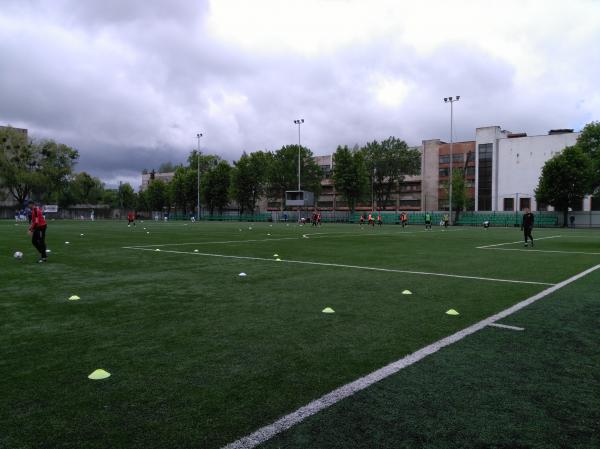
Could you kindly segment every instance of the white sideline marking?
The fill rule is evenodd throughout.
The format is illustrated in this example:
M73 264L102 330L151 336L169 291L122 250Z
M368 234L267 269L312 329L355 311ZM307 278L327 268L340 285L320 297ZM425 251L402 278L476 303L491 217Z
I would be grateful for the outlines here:
M388 377L449 345L453 344L493 323L510 315L539 300L565 286L598 269L600 265L596 265L531 297L443 339L437 341L425 347L367 375L332 391L289 414L282 417L270 425L265 426L250 434L224 447L223 449L251 449L324 409Z
M479 248L482 249L494 250L511 251L536 252L545 253L549 253L572 254L596 255L600 255L600 252L592 252L572 251L550 250L525 249L511 248Z
M489 245L479 246L475 248L477 249L486 249L501 246L515 244L519 243L523 243L523 240L518 240L520 241L502 243ZM554 235L556 236L541 237L534 240L539 240L557 238L561 237L561 235Z
M515 326L507 325L497 323L493 323L488 326L490 326L518 331L523 331L524 329L525 328Z
M532 281L526 281L495 278L481 277L419 271L414 271L385 268L352 265L332 263L305 261L284 259L277 261L271 258L244 256L224 255L220 254L193 252L178 251L172 250L161 250L161 252L166 253L185 254L199 256L223 258L247 260L255 260L282 263L280 262L300 264L335 267L342 268L359 269L363 270L387 272L421 275L455 278L477 280L498 282L552 286L556 284L551 283ZM123 247L123 249L128 249L144 251L156 251L152 248L130 247Z

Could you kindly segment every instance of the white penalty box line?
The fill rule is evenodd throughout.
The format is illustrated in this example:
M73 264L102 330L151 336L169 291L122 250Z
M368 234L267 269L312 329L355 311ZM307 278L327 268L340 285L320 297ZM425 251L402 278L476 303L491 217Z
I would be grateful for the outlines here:
M316 266L321 266L362 270L384 272L395 273L441 277L473 280L506 283L523 284L553 286L553 283L495 278L441 273L421 271L404 270L388 268L374 267L344 264L321 262L299 260L264 258L265 257L242 256L209 253L169 250L140 247L123 247L123 249L168 253L220 258L231 259L261 261L279 263L298 264Z
M332 391L289 414L224 447L223 449L251 449L267 441L321 411L355 394L417 362L447 346L451 345L480 330L526 307L588 274L598 269L600 265L596 265L502 311L449 336L435 342L425 347L367 375Z
M523 243L523 239L518 241L509 242L479 246L475 248L477 249L494 249L500 246L511 245L521 243ZM550 236L537 238L536 240L552 239L561 237L560 235L556 235L554 236Z
M476 247L476 249L496 250L507 251L532 252L543 253L566 254L598 255L600 255L600 252L575 251L555 250L542 250L536 249L502 248L499 247L502 246L517 244L523 243L523 239L519 241L502 243L497 244L480 246ZM539 240L550 239L565 237L569 237L562 235L554 235L556 236L541 237L536 239L537 242Z

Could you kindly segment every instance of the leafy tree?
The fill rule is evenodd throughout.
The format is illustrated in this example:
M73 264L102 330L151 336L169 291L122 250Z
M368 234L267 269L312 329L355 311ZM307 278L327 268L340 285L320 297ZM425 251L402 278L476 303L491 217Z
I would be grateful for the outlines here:
M576 146L580 148L582 152L588 155L592 160L595 173L592 185L592 190L597 191L600 186L600 122L596 121L590 123L585 126L577 140ZM587 193L592 193L591 191Z
M336 191L340 192L347 202L352 214L354 211L357 203L363 195L367 192L369 176L365 164L363 152L350 150L347 146L338 146L334 156L334 162L333 179Z
M268 160L268 170L267 174L268 184L268 190L267 194L269 198L276 198L281 200L282 208L285 203L285 192L288 190L296 190L298 187L298 153L300 149L301 181L301 189L313 192L316 198L320 194L322 173L319 167L313 159L313 154L310 149L296 145L283 146L283 147L274 153L269 153Z
M80 172L75 175L69 185L72 197L75 203L80 204L98 204L102 199L104 191L104 186L100 179L93 177L86 172Z
M118 199L118 207L121 207L125 209L134 209L137 203L136 194L132 186L128 183L124 183L119 185L118 192L117 191Z
M591 157L576 145L565 149L546 162L543 168L535 194L537 202L549 204L559 211L563 211L563 218L566 225L569 208L579 206L585 195L591 191L595 175Z
M167 173L174 172L176 169L177 168L172 162L168 161L163 163L159 166L158 171L160 173Z
M374 194L377 201L378 206L383 208L391 203L391 196L395 187L397 187L406 175L412 175L420 173L420 165L421 157L418 150L409 148L406 142L395 137L391 137L381 142L374 141L367 144L362 150L364 154L366 165L373 187Z
M175 172L175 174L169 185L172 200L176 207L186 213L190 210L194 210L197 200L197 170L186 167L178 167Z
M223 210L229 203L229 195L231 175L231 166L225 161L221 161L215 168L207 172L201 179L201 190L204 201L210 212L210 216L214 214L214 210L217 209L221 215Z
M153 211L160 211L164 207L168 205L168 189L166 183L161 180L155 180L149 184L144 193L144 198L146 205L146 210Z
M28 141L24 135L11 128L2 128L0 132L0 187L5 188L17 203L22 204L33 194L47 200L64 189L74 166L79 156L77 151L65 145L56 143L52 141L43 141L39 143Z
M241 215L248 210L253 212L256 207L257 199L264 195L270 158L262 150L248 155L244 152L239 161L235 162L231 175L231 196L238 204Z
M100 201L103 204L109 205L112 208L120 208L119 189L105 189L102 194L102 197Z

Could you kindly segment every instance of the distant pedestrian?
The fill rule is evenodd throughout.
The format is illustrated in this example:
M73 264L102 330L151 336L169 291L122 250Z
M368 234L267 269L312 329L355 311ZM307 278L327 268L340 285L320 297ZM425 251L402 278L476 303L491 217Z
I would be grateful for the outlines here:
M135 227L136 225L135 220L135 216L134 212L130 211L127 215L128 221L128 228L132 223Z
M28 207L31 211L31 224L27 233L32 237L32 243L40 254L40 258L37 262L41 263L46 262L47 256L45 238L47 224L43 215L41 208L35 206L34 201L29 201Z
M575 216L573 215L572 214L569 218L570 223L570 227L573 228L575 227L575 223L574 225L575 220Z
M372 213L369 213L368 216L368 225L370 225L374 227L374 219Z
M381 213L378 213L377 218L377 222L378 226L382 226L383 223Z
M428 212L426 212L425 217L425 224L426 230L431 230L431 214Z
M532 235L532 231L534 224L535 219L533 214L531 213L530 209L526 208L522 220L521 229L524 233L524 246L527 247L528 245L528 239L531 240L531 247L533 247L534 243Z

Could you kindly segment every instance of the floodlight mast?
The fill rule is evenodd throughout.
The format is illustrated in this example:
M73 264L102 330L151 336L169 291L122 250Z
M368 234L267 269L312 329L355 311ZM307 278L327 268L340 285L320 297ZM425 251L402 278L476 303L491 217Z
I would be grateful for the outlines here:
M305 123L304 122L304 119L296 119L295 118L294 123L298 125L298 179L298 191L302 190L301 189L301 124Z
M202 136L203 138L203 133L197 133L197 142L198 140L197 149L197 209L196 218L199 222L200 216L200 140Z
M453 171L453 103L460 100L460 96L456 96L454 97L450 96L443 99L445 103L450 103L451 112L450 117L450 154L449 167L450 165L449 178L449 215L450 225L453 225L452 195Z

